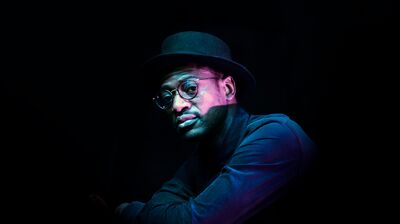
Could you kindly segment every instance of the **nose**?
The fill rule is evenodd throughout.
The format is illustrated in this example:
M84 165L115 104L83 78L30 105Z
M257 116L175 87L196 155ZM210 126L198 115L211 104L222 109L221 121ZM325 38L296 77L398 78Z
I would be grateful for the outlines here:
M172 111L179 113L186 109L190 108L191 105L190 101L183 99L179 94L175 94L172 104Z

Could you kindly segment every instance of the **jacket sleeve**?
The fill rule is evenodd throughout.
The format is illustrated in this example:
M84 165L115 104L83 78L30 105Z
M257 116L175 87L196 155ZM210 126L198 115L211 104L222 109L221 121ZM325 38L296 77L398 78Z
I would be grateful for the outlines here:
M140 213L138 220L142 223L240 223L248 218L264 207L269 205L279 197L281 192L289 182L297 177L300 171L301 149L302 145L294 131L286 125L281 123L268 123L270 124L256 126L244 139L231 158L211 184L197 196L193 196L189 187L178 179L174 179L166 183L152 198L144 207Z
M282 192L291 181L298 177L300 171L301 149L294 133L285 124L277 123L271 123L257 128L245 138L228 163L224 166L216 179L201 193L196 198L191 198L190 203L192 211L192 219L193 223L240 223L246 220L261 209L269 205L280 197Z
M193 171L192 170L194 157L192 156L185 162L181 166L175 174L174 178L164 183L158 191L154 193L151 199L146 203L135 201L128 203L122 203L115 211L117 222L122 224L129 223L191 223L191 210L188 202L190 198L194 196L192 192Z

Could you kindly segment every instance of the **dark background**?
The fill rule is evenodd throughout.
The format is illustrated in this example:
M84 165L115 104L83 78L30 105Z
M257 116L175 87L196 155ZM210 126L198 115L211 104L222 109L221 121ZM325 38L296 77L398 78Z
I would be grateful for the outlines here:
M6 212L14 221L27 220L56 223L101 223L90 207L88 194L95 193L103 197L112 207L123 201L146 200L171 176L188 153L160 114L152 105L149 85L140 73L140 66L150 57L158 53L163 38L178 31L193 30L210 32L224 39L231 47L234 59L247 67L256 76L258 89L253 104L247 109L253 113L262 114L279 112L288 114L304 128L319 146L321 152L313 183L301 201L296 202L302 214L291 220L317 223L368 220L376 216L376 209L386 204L379 199L385 198L380 186L387 183L380 170L388 165L380 163L388 147L377 139L385 130L379 125L389 118L388 108L389 96L394 93L393 84L388 78L395 74L394 65L398 38L393 3L389 1L292 1L287 0L255 3L243 2L222 4L199 2L179 4L170 2L121 5L96 4L90 5L21 5L5 8L3 34L7 39L6 70L2 75L1 95L2 99L1 140L2 191Z

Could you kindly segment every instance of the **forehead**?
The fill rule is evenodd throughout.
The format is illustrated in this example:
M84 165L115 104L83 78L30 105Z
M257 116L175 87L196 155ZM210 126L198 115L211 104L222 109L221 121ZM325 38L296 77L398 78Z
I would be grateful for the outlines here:
M170 87L174 86L178 84L183 80L190 78L208 78L215 77L216 75L214 71L210 68L206 67L200 67L188 66L176 70L166 75L161 83L162 88L163 87Z

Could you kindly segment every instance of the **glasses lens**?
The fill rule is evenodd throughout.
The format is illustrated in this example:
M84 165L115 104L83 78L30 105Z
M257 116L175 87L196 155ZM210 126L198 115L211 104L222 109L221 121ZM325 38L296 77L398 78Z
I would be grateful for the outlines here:
M178 90L181 96L186 99L192 99L196 96L197 92L198 89L197 84L194 80L187 80L180 85Z
M161 90L163 91L160 91L155 99L156 103L161 109L165 109L169 107L169 106L172 101L173 97L172 93L166 90Z

